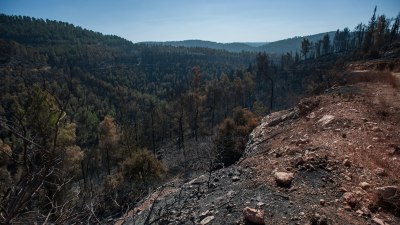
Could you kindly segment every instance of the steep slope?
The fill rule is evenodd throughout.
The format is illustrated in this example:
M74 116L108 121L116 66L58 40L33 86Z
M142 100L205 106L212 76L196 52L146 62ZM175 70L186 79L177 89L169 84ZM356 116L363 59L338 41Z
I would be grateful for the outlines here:
M265 224L400 224L400 218L396 216L399 198L394 191L400 180L397 172L400 168L400 132L398 128L400 121L400 92L395 83L360 83L327 89L325 94L304 99L294 108L273 113L263 119L262 123L252 133L246 149L246 156L233 166L216 171L209 177L207 173L186 183L179 179L162 186L139 207L131 211L117 221L118 224L244 224L242 210L246 207L257 208L264 213ZM278 185L277 172L292 173L294 178L285 185ZM360 76L357 71L353 76ZM379 76L380 71L374 75Z

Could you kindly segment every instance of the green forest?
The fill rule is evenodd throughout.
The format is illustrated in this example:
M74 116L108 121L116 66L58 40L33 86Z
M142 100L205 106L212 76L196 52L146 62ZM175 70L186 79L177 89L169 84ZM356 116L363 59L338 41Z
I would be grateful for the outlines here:
M122 215L151 191L165 181L178 176L188 180L194 175L215 170L235 163L243 154L250 133L257 125L262 117L272 112L293 106L304 96L322 92L327 88L342 82L342 78L334 75L349 60L381 58L381 50L400 43L399 25L400 15L394 18L376 14L376 8L369 22L360 24L352 30L347 28L323 35L320 40L302 39L299 52L289 52L280 55L267 52L230 52L223 50L198 47L177 47L151 43L133 43L117 36L105 35L67 23L24 16L15 16L0 14L0 92L0 224L39 222L59 224L76 222L99 223Z

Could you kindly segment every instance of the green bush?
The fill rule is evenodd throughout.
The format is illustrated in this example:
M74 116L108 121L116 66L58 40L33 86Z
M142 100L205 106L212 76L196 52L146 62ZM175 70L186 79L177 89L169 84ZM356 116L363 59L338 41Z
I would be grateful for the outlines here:
M257 119L255 115L249 110L240 108L236 108L234 111L233 118L227 118L219 125L218 130L218 135L215 141L216 147L219 154L222 162L226 167L236 162L242 156L245 149L248 137L252 130L256 127L257 123Z
M153 155L146 149L141 149L136 151L132 156L124 160L122 164L123 168L123 173L126 180L130 179L142 182L148 183L156 180L161 178L166 173L166 169L164 165Z

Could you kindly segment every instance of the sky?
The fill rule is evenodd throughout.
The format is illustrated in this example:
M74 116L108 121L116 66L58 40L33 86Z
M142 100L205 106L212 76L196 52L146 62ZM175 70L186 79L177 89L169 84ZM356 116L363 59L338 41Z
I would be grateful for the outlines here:
M274 0L137 0L0 0L0 12L9 15L21 15L67 22L88 29L107 34L117 35L133 42L150 41L171 41L197 39L221 42L269 42L294 37L326 32L348 27L352 30L360 22L367 23L372 15L375 4L378 8L377 13L392 17L397 16L400 10L400 0Z

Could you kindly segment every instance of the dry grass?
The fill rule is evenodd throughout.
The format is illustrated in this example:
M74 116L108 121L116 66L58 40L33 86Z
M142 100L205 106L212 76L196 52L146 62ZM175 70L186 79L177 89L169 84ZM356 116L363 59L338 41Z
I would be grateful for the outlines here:
M394 74L392 72L386 71L367 71L362 70L358 71L354 71L346 76L345 77L347 84L353 84L365 82L370 83L377 83L388 84L390 85L394 88L399 88L400 86L400 81L398 77Z

